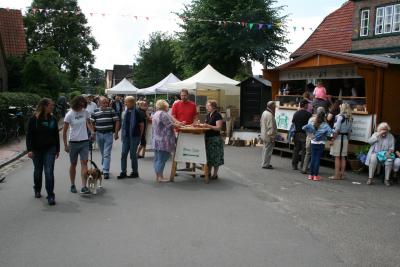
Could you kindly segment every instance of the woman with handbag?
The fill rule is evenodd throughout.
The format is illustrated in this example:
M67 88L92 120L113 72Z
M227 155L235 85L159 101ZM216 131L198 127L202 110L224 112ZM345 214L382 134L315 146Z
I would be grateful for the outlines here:
M390 133L391 127L385 122L383 122L378 125L377 130L370 138L368 142L371 146L368 152L365 164L369 167L369 177L367 181L367 185L372 185L374 175L378 164L383 164L385 167L385 185L390 187L390 182L389 180L393 165L395 143L394 136Z

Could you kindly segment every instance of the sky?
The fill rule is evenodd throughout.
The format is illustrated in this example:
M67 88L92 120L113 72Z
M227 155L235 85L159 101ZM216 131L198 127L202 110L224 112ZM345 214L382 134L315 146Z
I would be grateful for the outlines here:
M94 53L96 57L95 67L101 69L112 69L114 64L132 64L138 52L139 43L148 39L148 37L152 32L157 31L168 32L172 34L179 29L177 17L172 13L181 11L184 5L190 3L190 0L160 0L156 1L146 0L78 0L79 5L87 18L93 34L100 46ZM288 26L289 32L288 36L291 43L286 46L289 52L294 52L309 36L312 32L310 28L315 29L323 19L327 15L341 6L347 0L326 0L322 1L308 0L277 0L277 6L282 6L282 15L288 15ZM27 8L30 4L32 0L0 0L0 7L7 8ZM253 74L261 74L262 65L258 63L253 63ZM292 28L296 26L296 31ZM300 28L305 27L304 31ZM137 20L134 16L138 16Z

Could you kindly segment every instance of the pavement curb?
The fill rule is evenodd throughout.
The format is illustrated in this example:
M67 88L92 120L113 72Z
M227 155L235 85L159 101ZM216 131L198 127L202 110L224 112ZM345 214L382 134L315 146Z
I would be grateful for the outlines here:
M0 169L1 169L6 166L21 158L26 155L28 151L24 150L24 151L17 153L11 158L5 161L0 163ZM60 131L64 128L62 126L60 129L59 127L59 131Z

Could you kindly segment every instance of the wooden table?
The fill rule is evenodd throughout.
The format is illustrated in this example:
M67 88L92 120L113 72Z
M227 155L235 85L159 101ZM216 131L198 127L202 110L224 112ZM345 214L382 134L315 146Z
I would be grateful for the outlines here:
M177 171L184 173L192 175L194 178L196 175L198 170L202 170L200 174L203 174L205 178L204 180L208 185L209 181L209 169L207 163L206 149L205 138L205 134L209 129L205 128L189 127L183 127L179 129L177 141L177 146L172 165L171 172L170 180L173 182ZM183 163L190 163L191 165L189 169L184 169L178 170L177 167L178 162Z

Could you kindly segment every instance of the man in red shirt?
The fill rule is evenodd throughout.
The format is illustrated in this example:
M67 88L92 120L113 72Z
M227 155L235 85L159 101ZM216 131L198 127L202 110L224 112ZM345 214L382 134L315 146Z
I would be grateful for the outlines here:
M195 103L191 101L189 101L189 93L187 89L182 89L180 93L181 100L174 103L172 107L172 115L174 119L185 124L186 125L190 125L194 123L196 121L197 117L197 108ZM190 163L186 163L186 169L190 169Z
M195 102L189 101L189 93L187 89L182 89L180 93L181 100L173 104L172 109L172 115L177 121L182 122L186 125L190 125L194 123L196 121L197 115L197 110Z

